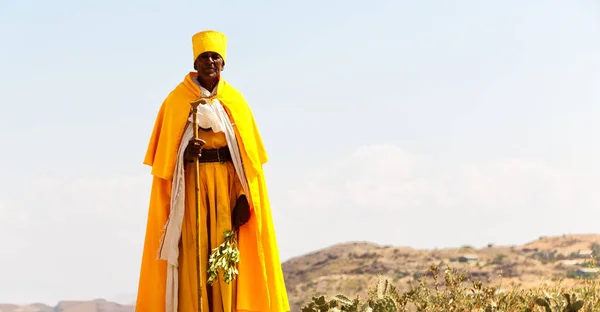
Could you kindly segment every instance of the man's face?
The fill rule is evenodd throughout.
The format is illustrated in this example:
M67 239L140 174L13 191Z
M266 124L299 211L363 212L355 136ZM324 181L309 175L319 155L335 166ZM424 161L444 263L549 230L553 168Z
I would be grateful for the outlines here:
M196 61L194 65L199 77L205 79L214 79L218 78L224 66L224 62L222 58L218 53L212 52L205 52L200 54Z

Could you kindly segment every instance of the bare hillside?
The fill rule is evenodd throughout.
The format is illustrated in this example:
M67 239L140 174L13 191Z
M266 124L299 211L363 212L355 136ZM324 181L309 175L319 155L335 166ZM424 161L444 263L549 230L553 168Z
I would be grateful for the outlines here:
M541 238L521 246L490 246L486 248L476 249L466 246L453 249L427 250L419 250L403 247L381 246L368 243L350 243L338 245L290 260L283 264L290 301L295 312L315 294L333 295L342 294L352 297L358 294L365 298L369 286L375 283L379 274L388 279L402 291L407 291L411 283L427 271L431 265L468 271L471 278L503 287L519 287L530 288L552 280L563 279L566 285L578 283L578 277L595 277L596 273L588 268L591 263L591 253L600 254L600 235L574 235L568 236Z

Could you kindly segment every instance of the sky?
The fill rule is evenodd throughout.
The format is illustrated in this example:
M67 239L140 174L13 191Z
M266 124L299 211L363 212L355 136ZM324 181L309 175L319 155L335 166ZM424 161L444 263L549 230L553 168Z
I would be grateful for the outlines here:
M600 125L600 4L594 0L479 1L475 0L373 1L219 1L215 2L139 0L71 1L0 0L0 145L3 151L0 166L0 302L56 304L60 300L86 300L100 297L127 303L135 300L148 205L151 176L142 162L156 114L164 98L192 69L191 35L210 28L226 33L229 43L224 78L244 94L252 109L270 157L265 172L282 261L342 242L355 241L419 248L524 244L544 235L599 233L600 181Z

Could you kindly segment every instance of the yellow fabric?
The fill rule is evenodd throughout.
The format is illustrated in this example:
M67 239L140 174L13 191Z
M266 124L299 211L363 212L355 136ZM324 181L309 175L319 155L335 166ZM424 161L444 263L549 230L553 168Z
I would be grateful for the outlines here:
M223 232L231 229L231 214L237 199L243 192L232 162L224 163L200 163L200 190L198 195L200 212L197 217L194 199L194 193L195 187L193 174L186 174L186 205L182 231L180 254L179 278L179 311L198 311L198 282L196 277L200 274L202 281L207 281L208 258L210 250L217 247L223 240ZM213 309L209 310L208 300L202 300L203 311L224 312L232 312L235 305L235 281L229 285L220 279L212 285L212 302ZM227 146L227 142L223 132L215 133L211 131L200 131L199 136L206 141L204 148L209 149ZM200 252L196 251L196 219L200 227L201 232L199 244ZM200 254L200 272L196 268L196 258ZM202 288L202 298L208 298L207 288ZM210 235L207 230L207 215L210 219ZM193 165L191 164L185 167L190 173L193 169Z
M252 213L248 222L240 228L239 239L240 260L236 299L237 311L276 312L290 310L278 250L262 166L268 159L263 143L250 108L242 95L224 80L220 79L215 97L223 104L234 126L250 191L249 198ZM196 73L189 73L179 85L173 90L162 104L155 122L145 158L144 163L152 167L153 182L139 283L136 311L143 312L164 312L165 298L166 262L158 260L156 255L159 245L162 230L167 220L169 212L170 186L177 157L177 152L190 110L190 102L198 98L200 91L192 79L196 78Z
M209 51L218 53L222 57L224 62L226 61L227 39L225 35L221 33L216 31L209 30L207 31L203 31L195 34L192 39L194 62L198 57L201 54Z

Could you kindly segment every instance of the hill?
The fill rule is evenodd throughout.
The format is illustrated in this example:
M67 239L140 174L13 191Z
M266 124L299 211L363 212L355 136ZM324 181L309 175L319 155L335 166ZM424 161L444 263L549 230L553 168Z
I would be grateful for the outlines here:
M0 304L0 312L101 312L134 312L134 307L119 304L100 299L95 300L85 301L60 301L57 306L53 307L41 304L33 304L25 306L20 306L8 304Z
M363 298L367 296L367 287L375 284L380 273L401 291L408 291L411 283L415 283L418 278L425 274L431 265L436 265L443 269L445 266L468 272L471 279L506 288L518 287L527 289L564 278L563 285L574 285L580 281L576 277L595 277L595 272L585 269L590 264L591 254L600 255L600 235L567 235L559 237L544 237L521 246L489 246L485 248L477 249L467 246L451 249L429 250L418 250L406 247L379 246L375 244L358 242L342 244L289 260L283 264L290 301L296 312L304 304L308 302L314 294L330 296L338 294L343 294L353 298L357 293Z
M521 246L493 246L477 249L468 246L435 250L421 250L405 247L382 246L366 242L355 242L340 244L286 261L283 265L292 311L297 311L315 295L321 294L329 296L340 294L344 294L350 297L360 294L363 298L367 296L367 287L375 284L379 274L389 280L401 291L407 291L414 282L425 273L431 265L437 265L442 269L447 266L468 272L471 278L488 284L499 285L503 288L531 288L564 278L563 285L574 285L580 282L576 277L595 278L596 272L588 269L592 255L596 256L600 255L600 235L566 235L558 237L543 237ZM0 303L0 312L133 312L135 308L99 299L91 301L64 301L53 307L37 304L21 306Z

